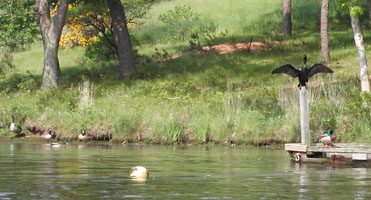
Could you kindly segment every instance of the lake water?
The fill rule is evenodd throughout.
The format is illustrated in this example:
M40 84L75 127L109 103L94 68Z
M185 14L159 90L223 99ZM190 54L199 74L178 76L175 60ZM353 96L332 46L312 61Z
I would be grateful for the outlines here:
M180 146L97 144L70 144L65 147L55 148L45 144L0 142L0 199L150 199L330 199L371 199L371 169L348 166L334 166L327 164L303 164L299 165L291 162L284 150L264 149L242 146ZM150 177L144 181L137 181L129 179L129 172L132 166L143 165L150 171Z

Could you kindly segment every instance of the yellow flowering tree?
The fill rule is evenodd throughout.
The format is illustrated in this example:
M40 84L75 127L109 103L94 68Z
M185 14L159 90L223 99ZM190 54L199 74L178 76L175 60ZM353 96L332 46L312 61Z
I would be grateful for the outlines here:
M69 15L64 33L60 41L60 47L67 48L75 46L86 46L91 43L101 41L107 45L106 49L110 49L111 53L116 54L117 48L112 36L113 34L107 1L101 0L87 0L79 2L77 0L75 3L68 5ZM125 9L126 19L127 24L140 24L140 17L142 19L156 0L122 0L121 2Z

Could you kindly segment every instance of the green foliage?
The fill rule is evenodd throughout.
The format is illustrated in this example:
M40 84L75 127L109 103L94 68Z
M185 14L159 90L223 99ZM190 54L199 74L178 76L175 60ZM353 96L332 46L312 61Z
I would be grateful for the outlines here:
M93 61L81 58L82 47L59 51L62 71L61 89L55 90L24 92L20 88L10 93L0 92L0 111L5 110L4 118L9 121L10 108L15 103L18 121L24 113L31 121L44 125L53 125L62 136L77 135L83 128L95 135L113 133L114 141L121 141L139 136L152 143L178 143L188 137L198 143L240 143L267 144L277 141L284 142L300 142L300 119L297 81L286 76L272 77L271 70L281 64L288 63L299 66L304 52L311 56L308 62L313 63L319 58L317 21L319 9L300 10L308 7L321 5L319 1L297 1L297 9L293 9L294 23L298 21L296 37L282 42L278 45L269 39L280 39L282 7L280 1L246 1L238 0L239 3L251 4L255 6L235 6L226 1L214 1L215 5L201 7L203 1L190 1L191 6L201 13L208 13L208 19L201 19L196 24L208 24L213 22L223 29L227 28L232 37L216 35L212 42L227 43L248 42L252 34L255 41L266 41L269 45L263 50L219 55L213 52L197 55L187 53L188 42L159 44L152 43L138 46L139 52L145 55L138 60L139 69L126 80L117 80L117 61ZM357 77L356 63L353 38L349 36L349 26L344 26L344 20L335 16L331 25L335 27L332 33L332 61L329 65L337 75L323 76L318 75L311 79L308 86L309 92L311 117L310 121L313 138L328 126L333 127L339 142L370 142L370 96L359 92L359 81ZM28 70L41 74L41 65L42 45L37 45L33 50L14 54L14 62L19 73L24 74ZM75 86L85 77L94 82L94 104L87 109L78 109L77 104L78 94ZM156 5L152 12L162 13L179 1L167 1L166 4ZM238 9L215 13L209 11L217 7L223 9ZM153 26L153 30L162 29L152 18L148 20ZM193 41L199 46L205 41L198 38ZM148 35L158 38L157 32L148 31ZM370 32L365 32L365 41L370 40ZM172 54L186 54L177 58L171 58ZM252 27L241 34L242 29L247 26ZM336 85L335 89L331 89L330 85ZM210 20L218 17L223 20ZM263 9L254 8L261 5ZM364 105L365 100L369 105Z
M113 140L121 140L119 141L125 140L130 142L134 142L133 137L135 133L139 130L141 123L141 114L135 111L131 111L129 112L124 112L122 116L117 119L114 125L115 133L113 137Z
M363 15L363 9L359 6L352 6L350 9L350 16L355 17L361 15Z
M105 61L117 58L117 53L116 46L112 45L114 42L113 36L112 32L108 32L103 35L100 36L98 41L94 41L88 44L85 49L85 56L93 60L101 60Z
M170 10L163 14L159 15L159 20L164 23L169 34L168 36L170 41L171 40L178 40L183 41L188 40L190 36L194 31L195 26L196 22L200 19L200 14L191 8L191 6L183 5L181 6L175 6L174 10Z
M138 24L143 23L143 19L142 21L141 19L145 18L147 14L155 2L160 1L158 0L121 0L122 3L125 10L125 14L127 22L127 23L131 23Z
M197 139L198 142L203 143L207 143L208 141L209 124L204 120L201 119L200 118L194 126L192 130L192 132L196 135Z
M108 30L105 34L101 34L100 33L99 40L90 42L85 48L85 56L90 59L94 61L107 61L112 60L117 58L117 47L115 44L113 33L109 31ZM131 40L133 47L139 45L139 42L134 35L131 38ZM133 51L137 64L140 62L140 56L134 48Z
M52 88L54 89L43 90L39 91L36 95L36 104L39 110L39 111L43 111L49 107L49 108L60 109L65 109L71 111L75 110L77 107L78 95L76 91L72 88L65 90L64 90L60 88Z
M312 105L311 112L311 116L313 119L311 124L311 128L315 130L327 130L325 129L330 128L332 129L336 128L336 113L337 108L336 105L335 105L330 102L326 101L323 99L319 101L321 102L316 102L316 103Z
M5 48L1 50L0 71L0 77L5 75L5 73L10 71L14 69L15 67L14 63L13 62L13 57L9 48Z
M33 1L25 0L6 0L0 8L0 46L8 47L12 50L16 49L25 45L32 43L35 37L39 32L37 21L37 16L32 12L36 9Z
M184 129L184 125L182 123L172 120L174 121L171 121L167 124L165 125L166 133L165 137L164 138L165 142L168 143L172 144L175 143L181 143L181 135Z
M204 43L209 46L211 46L216 38L217 36L216 31L218 26L216 25L217 24L212 23L205 25L201 25L195 26L195 27L192 34L191 34L189 42L191 47L191 49L199 49Z
M9 73L11 74L7 74L3 80L0 80L0 89L8 93L11 92L23 91L24 92L31 92L37 90L41 84L39 80L38 80L33 76L29 74L28 75L17 73Z
M86 55L90 58L97 59L103 59L105 60L115 58L117 57L117 46L113 38L113 33L109 11L107 1L97 0L99 1L86 0L88 1L77 1L69 12L67 21L67 25L82 27L83 37L85 39L95 36L99 36L99 41L91 42L88 43L87 51ZM141 19L145 17L148 11L156 0L121 0L125 11L126 23L129 24L140 24L142 23Z
M364 14L362 7L356 4L358 3L357 0L337 0L338 5L339 3L339 8L342 9L349 9L350 13L350 16L355 17L357 17Z
M273 90L270 88L264 88L260 89L257 89L247 94L248 95L244 98L246 107L252 109L257 110L264 114L265 116L270 117L279 115L283 113L282 107L279 104L278 99L278 95L277 90Z

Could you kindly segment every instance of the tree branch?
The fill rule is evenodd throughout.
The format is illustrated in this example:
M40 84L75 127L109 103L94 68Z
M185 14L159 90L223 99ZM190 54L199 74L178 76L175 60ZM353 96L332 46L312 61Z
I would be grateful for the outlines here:
M20 16L31 15L35 15L38 13L36 12L25 12L25 13L13 15L13 17L16 16ZM11 15L0 15L0 20L2 18L11 17Z

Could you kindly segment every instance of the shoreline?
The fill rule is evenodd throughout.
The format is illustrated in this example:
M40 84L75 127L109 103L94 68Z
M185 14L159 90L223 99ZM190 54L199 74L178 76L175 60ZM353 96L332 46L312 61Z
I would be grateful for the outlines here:
M80 141L75 137L68 138L64 137L59 137L51 139L48 143L40 136L38 136L27 134L23 136L18 136L15 134L4 134L0 136L0 142L14 141L17 142L19 141L24 142L33 142L42 143L49 144L55 142L55 143L66 142L76 144L114 144L133 145L137 144L150 145L178 146L198 145L205 146L211 145L224 146L243 146L266 147L276 147L283 148L286 141L281 141L275 140L271 138L269 139L264 139L252 141L238 141L236 142L210 141L206 143L194 142L196 141L190 142L191 141L185 142L175 142L173 143L159 142L159 140L147 140L137 141L129 140L131 141L123 140L102 140L92 139L85 141Z

